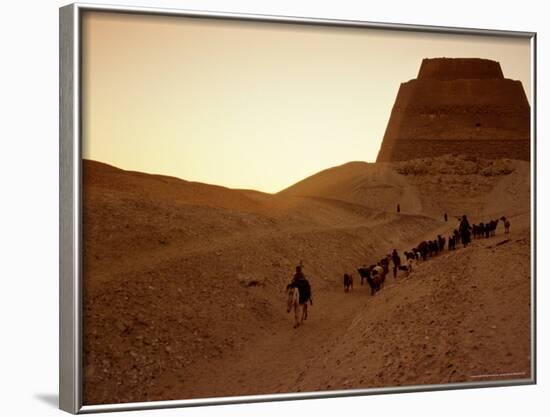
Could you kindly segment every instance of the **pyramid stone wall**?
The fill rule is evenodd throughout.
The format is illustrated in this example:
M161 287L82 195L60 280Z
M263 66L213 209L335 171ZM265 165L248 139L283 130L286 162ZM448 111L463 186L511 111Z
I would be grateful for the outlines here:
M470 154L485 158L506 158L530 160L530 108L521 82L504 78L499 62L480 59L460 59L438 58L424 59L417 78L401 84L388 124L378 156L377 162L397 161L436 156L451 153Z

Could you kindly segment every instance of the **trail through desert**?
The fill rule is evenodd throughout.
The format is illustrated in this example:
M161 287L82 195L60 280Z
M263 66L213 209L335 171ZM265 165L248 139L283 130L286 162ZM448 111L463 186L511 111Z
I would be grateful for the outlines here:
M441 256L418 266L417 270L407 276L390 277L383 291L373 297L367 295L370 290L366 284L362 287L355 281L355 289L349 293L325 289L315 295L315 303L310 309L310 317L300 329L291 330L291 319L276 321L271 328L247 346L242 353L226 360L213 362L204 369L204 377L196 379L191 396L225 396L290 392L288 387L295 387L296 392L313 391L399 384L434 383L485 380L497 377L526 378L530 371L530 354L529 347L530 331L519 323L530 321L528 308L530 293L522 281L529 281L519 271L529 274L527 235L525 230L510 241L501 236L475 242L470 248ZM488 251L495 257L494 265L488 264L483 258ZM508 266L516 272L500 275ZM511 254L516 259L527 259L518 264L510 259ZM481 348L486 358L474 357ZM368 376L382 384L368 384ZM519 341L525 347L520 351L515 350ZM384 315L375 314L378 308L384 309ZM443 363L437 363L440 356L446 359ZM358 331L360 337L348 337ZM378 372L369 376L366 370ZM446 311L444 316L439 314L442 308ZM521 294L513 294L520 287ZM388 308L394 312L386 316Z
M276 195L230 189L125 171L86 160L85 227L85 376L85 402L89 404L365 388L529 378L531 301L529 163L508 160L486 161L456 157L446 157L393 164L352 163L321 172ZM415 264L411 273L400 271L396 279L389 273L384 288L373 296L368 285L361 286L357 266L375 262L396 247L401 254L426 239L447 236L457 227L457 217L468 213L472 223L494 219L506 214L512 223L511 234L505 235L500 224L494 237L477 239L468 247L442 253ZM292 314L286 314L284 289L300 260L314 292L307 322L294 330ZM343 272L354 274L354 290L345 294L342 283ZM395 213L396 202L400 202L402 213ZM443 222L443 213L449 213L449 222ZM418 171L428 165L429 172Z

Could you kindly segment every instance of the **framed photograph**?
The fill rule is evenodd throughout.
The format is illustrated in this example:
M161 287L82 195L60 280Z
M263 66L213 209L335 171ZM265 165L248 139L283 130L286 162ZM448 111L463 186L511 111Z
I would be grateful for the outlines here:
M60 9L60 408L72 413L124 410L530 384L536 382L535 321L536 33L114 6L71 4Z

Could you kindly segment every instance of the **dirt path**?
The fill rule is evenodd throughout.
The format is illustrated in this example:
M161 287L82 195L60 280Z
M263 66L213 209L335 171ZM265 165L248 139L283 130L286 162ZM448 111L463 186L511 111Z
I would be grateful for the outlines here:
M476 240L471 246L420 263L411 275L387 286L375 297L370 298L368 306L359 312L338 343L331 343L323 356L306 365L307 374L295 389L316 390L383 387L456 382L475 382L491 380L522 379L530 377L530 271L529 256L530 250L528 230L523 230L510 237L501 234L492 238ZM320 360L323 366L314 366Z
M278 393L289 392L289 388L305 374L304 364L322 353L328 337L332 343L343 334L357 312L363 308L368 301L370 290L366 284L362 286L354 281L355 289L349 293L334 289L314 292L314 305L309 307L309 317L298 329L293 328L293 313L286 314L284 303L281 303L281 314L272 324L270 331L260 335L255 342L249 343L241 352L210 363L203 369L202 376L193 381L190 391L186 393L190 398Z
M239 352L208 363L184 390L186 398L250 395L381 386L520 378L529 377L529 284L528 235L523 231L508 241L504 235L474 241L470 248L449 252L419 264L413 275L395 280L389 274L384 291L371 298L368 286L360 286L356 279L354 292L346 294L339 287L316 292L308 321L296 330L292 328L292 314L285 315L281 304L281 314L274 318L270 331L262 332ZM518 268L519 274L512 272Z

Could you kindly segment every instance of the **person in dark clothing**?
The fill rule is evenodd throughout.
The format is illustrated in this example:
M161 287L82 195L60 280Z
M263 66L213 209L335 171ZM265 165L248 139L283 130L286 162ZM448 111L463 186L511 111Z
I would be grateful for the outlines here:
M471 227L469 223L466 215L463 215L459 226L459 231L464 248L465 247L470 243L470 232L472 228Z
M397 204L397 213L400 213L400 204Z
M291 288L298 288L299 294L299 304L303 305L304 311L304 319L308 318L307 317L307 304L308 300L312 306L312 300L311 287L302 270L302 265L296 266L296 271L290 284L287 285L287 291Z
M446 223L448 221L448 217L447 213L444 213L444 219Z
M395 280L397 273L397 271L398 269L401 264L401 260L399 255L396 249L393 249L391 256L393 263L393 275Z
M300 265L296 266L296 270L290 285L289 283L288 287L287 285L287 289L290 288L293 283L300 279L305 278L305 276L302 271L302 267L303 266Z
M304 304L308 302L309 301L311 305L312 303L311 292L311 288L308 280L304 277L299 279L298 279L295 284L298 289L300 294L299 301L300 304Z

